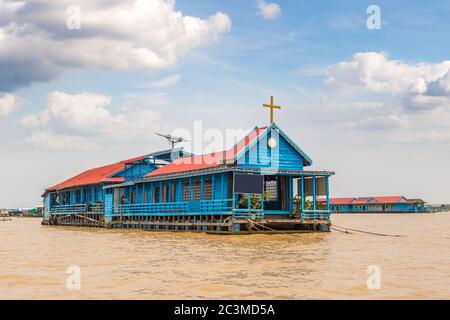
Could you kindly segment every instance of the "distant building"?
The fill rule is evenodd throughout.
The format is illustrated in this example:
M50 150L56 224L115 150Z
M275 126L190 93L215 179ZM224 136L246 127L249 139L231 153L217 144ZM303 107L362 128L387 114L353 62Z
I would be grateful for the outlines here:
M38 207L27 209L23 209L22 212L21 216L28 217L43 217L43 206L36 206Z
M433 212L450 212L450 204L428 204L427 207L428 211Z
M15 209L9 209L8 211L10 216L21 216L22 214L22 210L17 208Z
M373 196L369 197L338 198L330 198L330 204L332 212L341 213L411 213L426 212L425 202L420 199L408 199L403 196L388 196L378 197Z

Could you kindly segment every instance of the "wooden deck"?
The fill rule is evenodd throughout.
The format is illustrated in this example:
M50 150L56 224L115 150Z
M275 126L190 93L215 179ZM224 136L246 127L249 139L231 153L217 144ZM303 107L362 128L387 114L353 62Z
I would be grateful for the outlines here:
M217 217L209 216L193 218L184 216L150 217L136 217L118 218L110 222L105 222L103 215L95 214L66 214L64 215L53 215L49 221L42 221L44 225L74 226L85 227L97 227L120 229L141 229L151 231L168 231L201 232L223 234L243 234L266 233L270 234L277 233L294 233L327 232L330 230L330 220L305 220L285 218L260 219L234 218L230 216L223 216Z

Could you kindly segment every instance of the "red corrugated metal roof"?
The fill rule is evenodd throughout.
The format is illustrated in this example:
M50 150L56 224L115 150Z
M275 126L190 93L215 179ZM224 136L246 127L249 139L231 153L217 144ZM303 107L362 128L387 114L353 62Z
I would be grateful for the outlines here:
M330 204L337 205L346 205L350 204L354 205L377 204L388 204L401 203L405 203L405 198L402 196L383 196L381 197L370 197L348 198L330 198ZM323 199L321 199L321 201L326 201ZM406 202L408 201L407 199Z
M225 162L233 160L236 155L238 154L254 141L254 139L264 132L267 127L261 127L253 130L232 148L230 150L189 157L179 159L156 170L146 175L146 177L166 174L170 174L203 169L215 167L223 165Z
M351 202L351 204L365 204L374 203L378 203L375 199L374 197L365 197L363 198L354 198Z
M123 177L110 178L110 176L124 169L126 164L135 162L141 160L143 160L145 156L140 156L104 166L88 170L81 173L58 184L53 186L46 189L46 191L53 191L63 189L72 188L78 186L95 184L109 182L120 183L124 181Z
M354 199L352 198L331 198L330 200L330 204L338 205L343 204L348 204Z
M374 197L377 202L382 204L386 204L399 203L405 202L405 200L403 196L384 196L382 197Z

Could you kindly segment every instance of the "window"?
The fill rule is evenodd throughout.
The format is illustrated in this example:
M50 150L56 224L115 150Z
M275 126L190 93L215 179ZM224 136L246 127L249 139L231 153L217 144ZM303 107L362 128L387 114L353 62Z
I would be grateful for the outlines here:
M183 195L182 200L185 201L189 201L190 199L190 185L189 181L185 181L187 182L184 182L183 187Z
M143 203L147 203L148 199L148 195L146 189L145 191L145 187L143 187Z
M85 189L84 194L84 202L87 203L91 202L91 193L89 189Z
M195 182L194 180L193 193L193 200L200 200L201 198L201 182L200 180L196 180Z
M81 189L79 189L75 191L75 203L79 204L80 202L81 204Z
M160 201L160 188L158 186L154 186L153 189L153 203L159 203Z
M64 205L68 204L69 202L70 197L69 196L68 192L64 192L63 194L62 192L61 200L62 198L61 203Z
M212 180L210 179L206 179L204 182L204 199L207 200L211 200L212 198Z
M174 184L171 185L170 196L170 201L172 202L176 202L176 185Z
M277 201L278 199L278 181L276 180L266 180L265 183L265 200L268 201Z
M136 201L136 193L134 190L131 194L131 203L135 203Z
M163 185L162 190L162 202L168 202L168 187L167 185Z

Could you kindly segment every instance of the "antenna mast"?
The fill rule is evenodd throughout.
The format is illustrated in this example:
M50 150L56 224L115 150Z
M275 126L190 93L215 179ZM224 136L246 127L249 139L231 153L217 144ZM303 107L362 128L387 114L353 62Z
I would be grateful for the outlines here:
M184 141L188 141L181 137L176 137L169 134L165 134L155 133L155 134L165 138L168 140L171 145L171 147L172 151L175 147L175 144L180 143Z

